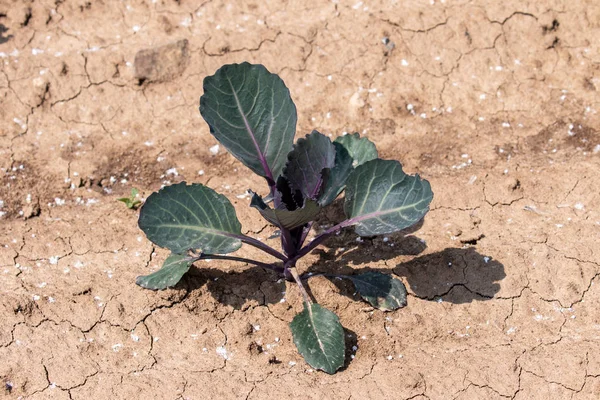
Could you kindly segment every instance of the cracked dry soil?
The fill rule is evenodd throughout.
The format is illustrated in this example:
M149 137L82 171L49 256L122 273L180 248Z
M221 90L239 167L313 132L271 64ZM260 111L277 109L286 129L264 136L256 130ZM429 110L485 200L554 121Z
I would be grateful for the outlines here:
M596 399L600 397L600 175L600 100L600 6L594 1L256 1L25 1L0 1L0 382L0 397L12 399L266 399ZM296 352L287 325L302 305L295 287L262 270L230 262L199 263L175 289L154 293L135 286L135 276L155 270L167 254L147 241L136 226L137 213L115 201L135 186L146 196L162 184L184 180L205 183L230 197L246 232L266 240L272 232L248 206L247 188L263 188L263 183L215 143L197 109L203 78L223 64L246 60L263 64L284 78L299 109L299 136L315 128L327 134L360 131L378 144L382 157L400 159L407 171L429 178L436 193L431 211L418 231L359 241L350 229L312 253L301 267L311 271L357 271L371 268L396 274L411 292L407 308L384 314L357 300L350 285L317 277L309 283L318 302L338 313L348 335L347 366L333 377L310 369ZM321 215L321 228L341 217L340 207ZM252 247L240 252L258 259Z

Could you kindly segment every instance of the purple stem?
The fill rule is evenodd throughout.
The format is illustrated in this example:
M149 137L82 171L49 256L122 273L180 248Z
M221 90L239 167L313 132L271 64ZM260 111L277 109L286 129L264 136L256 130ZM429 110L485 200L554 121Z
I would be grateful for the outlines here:
M314 221L310 221L304 229L302 235L298 244L298 248L301 248L305 241L314 223Z
M227 234L226 236L238 239L245 243L257 248L285 262L288 260L288 257L264 243L258 240L242 234Z
M289 257L287 258L292 257L296 254L297 250L293 244L292 238L291 235L290 230L280 226L282 249L283 247L285 254Z
M286 265L294 263L299 259L307 254L324 241L331 235L339 231L345 227L353 225L362 220L366 216L360 216L362 217L357 217L346 220L328 229L316 237L307 245L298 251L295 257L289 259L286 263Z
M330 235L339 231L343 228L356 224L361 221L368 219L377 217L389 213L385 211L378 211L358 216L348 219L330 228L316 237L307 245L298 251L295 257L289 259L285 264L296 262L300 258L304 256L329 237Z
M273 264L264 263L259 261L238 257L221 255L203 254L195 258L195 262L197 260L210 259L224 260L237 261L255 265L264 268L272 270L279 273L283 273L284 269Z

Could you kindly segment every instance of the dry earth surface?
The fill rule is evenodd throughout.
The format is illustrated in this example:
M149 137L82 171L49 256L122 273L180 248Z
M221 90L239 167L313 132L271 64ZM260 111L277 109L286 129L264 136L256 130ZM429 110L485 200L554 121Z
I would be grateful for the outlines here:
M169 1L0 0L0 379L0 398L55 399L596 399L600 397L600 114L600 7L595 0L541 1L374 1ZM235 205L245 233L267 240L273 231L248 206L247 188L262 189L264 184L215 143L197 109L203 80L225 62L260 62L284 78L299 111L298 137L314 128L333 136L358 130L376 143L383 158L400 159L408 172L417 172L431 181L435 196L431 209L419 231L359 241L350 229L314 251L300 267L305 271L358 271L372 268L397 275L409 288L409 306L389 314L374 310L356 298L350 285L316 277L309 284L318 302L339 314L347 335L347 362L343 370L332 376L312 370L297 353L287 325L302 306L297 288L271 273L245 265L225 262L198 263L176 288L159 293L135 286L135 277L158 269L167 253L152 246L137 227L137 213L115 200L137 186L145 197L165 184L182 181L203 183L225 194ZM321 229L342 217L339 207L320 216ZM261 258L252 248L243 248L238 254Z

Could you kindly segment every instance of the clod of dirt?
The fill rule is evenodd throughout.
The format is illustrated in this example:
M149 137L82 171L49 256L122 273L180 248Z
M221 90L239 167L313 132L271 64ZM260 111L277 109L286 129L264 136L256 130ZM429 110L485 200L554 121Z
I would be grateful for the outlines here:
M279 364L282 362L278 360L277 359L275 355L271 355L268 360L268 364Z
M463 244L476 245L478 241L484 238L485 236L484 234L479 232L473 231L472 231L460 238L460 242Z
M248 323L243 327L243 334L247 335L251 335L253 333L254 329L252 324Z
M2 24L0 24L0 44L8 42L13 36L14 35L11 35L3 36L5 32L8 32L8 29Z
M30 204L28 204L23 207L23 218L26 220L33 217L39 216L41 211L40 206L38 202Z
M146 82L162 82L171 80L185 71L189 60L188 40L184 39L170 44L150 49L141 50L136 54L134 62L135 70L135 76L138 80L139 84Z
M456 226L452 226L451 228L450 226L449 233L453 236L457 237L459 236L463 233L461 229L460 228Z
M484 190L487 202L493 206L497 204L508 205L515 201L519 200L523 197L521 185L520 181L513 177L488 176L488 180L485 185Z
M263 347L255 342L253 342L248 346L248 350L250 354L255 356L261 354L263 351Z

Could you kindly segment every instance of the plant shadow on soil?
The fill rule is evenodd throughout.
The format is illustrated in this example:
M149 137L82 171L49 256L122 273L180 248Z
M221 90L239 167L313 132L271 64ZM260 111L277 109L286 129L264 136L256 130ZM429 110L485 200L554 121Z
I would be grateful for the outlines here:
M410 232L401 232L388 236L387 242L380 238L365 238L358 242L352 230L346 230L313 252L320 257L303 272L317 274L323 273L342 275L353 275L370 271L376 271L405 278L411 291L415 296L425 300L436 301L441 298L447 302L460 304L491 299L500 289L500 283L506 276L503 264L479 253L473 247L461 248L447 248L441 251L419 256L426 248L426 244L416 236L409 234L420 227L420 224ZM225 271L199 264L188 272L176 288L192 291L206 285L207 289L218 302L243 311L255 305L275 304L283 300L286 289L286 281L277 274L259 267L251 267L238 271ZM328 278L338 289L340 294L348 297L355 301L361 301L352 283L346 279ZM346 369L352 361L353 347L358 342L356 333L344 327L346 347L344 365L340 371ZM397 264L393 267L373 268L369 267L353 268L352 265L363 265L376 262L380 267L383 261L393 259L401 256L413 256L409 261ZM310 278L305 285L309 295L315 299L310 289ZM468 290L452 290L456 287L461 287Z
M492 299L500 289L499 282L506 277L504 266L500 262L477 252L474 247L458 248L447 248L441 251L419 256L426 248L426 243L410 233L420 228L420 223L413 229L388 236L388 240L384 241L381 237L356 240L357 236L351 230L347 230L325 242L325 245L313 251L320 258L305 269L301 272L313 274L353 275L370 271L376 271L405 278L410 290L416 297L427 300L436 301L441 298L445 301L458 304ZM231 306L235 309L244 310L253 305L273 304L282 301L286 288L285 281L277 274L259 267L249 267L239 271L224 271L197 263L176 287L191 291L205 285L215 299L222 304ZM350 281L330 278L341 294L356 300L355 289ZM384 261L404 256L414 256L410 260L388 267ZM309 279L306 287L311 296ZM462 287L468 290L452 290L456 287ZM378 267L369 267L369 263L374 263ZM218 260L210 262L217 265ZM362 268L353 268L358 264Z
M492 299L500 289L500 283L506 276L503 264L477 252L475 248L447 248L438 252L416 257L409 261L400 263L394 267L386 268L376 268L366 267L358 269L350 267L344 259L337 261L325 260L315 264L315 268L310 271L316 274L335 270L335 274L342 275L353 275L373 271L390 274L405 278L411 293L421 299L435 301L441 299L446 302L461 304ZM343 295L356 299L355 290L352 284L346 280L331 279ZM457 287L461 287L467 290L452 290Z

